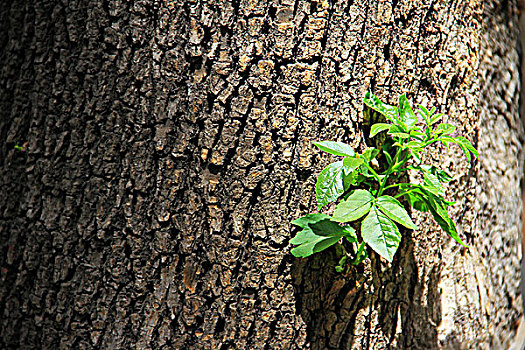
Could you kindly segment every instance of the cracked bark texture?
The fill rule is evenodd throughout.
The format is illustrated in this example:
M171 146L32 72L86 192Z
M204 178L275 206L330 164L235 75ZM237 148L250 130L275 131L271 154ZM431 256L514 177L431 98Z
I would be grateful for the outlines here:
M17 1L0 3L0 265L0 349L414 349L505 348L512 337L520 313L518 231L519 224L522 128L518 116L519 88L516 3L511 1L307 1L293 0L187 1L167 0ZM443 234L428 216L413 213L422 230L406 233L392 266L374 256L345 276L333 272L334 251L302 261L289 255L290 220L315 209L313 187L317 173L331 160L312 147L311 140L341 140L363 150L362 97L369 89L392 104L400 93L406 93L411 101L437 107L480 149L481 158L468 164L457 148L436 148L428 160L447 168L454 176L447 195L458 202L451 212L471 250L464 250Z

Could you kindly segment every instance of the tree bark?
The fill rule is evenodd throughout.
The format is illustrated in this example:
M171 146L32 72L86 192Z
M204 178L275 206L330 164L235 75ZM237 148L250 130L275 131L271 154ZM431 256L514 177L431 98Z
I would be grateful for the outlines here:
M517 10L515 1L279 1L139 1L41 1L1 2L0 7L0 186L0 348L11 349L413 349L506 348L511 339L522 311L519 293L519 241L523 130L518 114L519 72ZM289 221L315 209L313 187L317 173L331 160L313 149L312 140L341 140L363 150L362 98L368 89L391 103L403 92L413 102L437 107L480 150L480 159L468 163L457 148L436 148L428 160L449 170L455 176L446 193L456 203L451 213L470 249L463 249L445 235L429 216L412 213L421 230L405 233L393 263L387 264L374 255L345 276L334 272L334 250L303 260L291 257L287 243L294 232Z

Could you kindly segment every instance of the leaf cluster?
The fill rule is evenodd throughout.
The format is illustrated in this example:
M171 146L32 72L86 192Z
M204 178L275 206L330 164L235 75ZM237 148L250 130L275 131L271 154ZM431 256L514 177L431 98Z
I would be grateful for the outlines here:
M411 230L417 229L404 205L399 201L402 197L407 205L417 210L430 212L441 228L461 245L466 246L459 236L454 221L448 216L447 207L455 203L446 200L442 184L451 181L452 177L445 171L433 166L421 164L422 156L429 151L429 146L435 143L443 143L447 148L452 144L458 145L470 162L472 154L478 158L478 152L464 136L454 136L456 127L447 123L439 123L444 115L436 112L436 108L428 110L420 104L415 113L404 94L400 96L397 107L386 104L369 92L364 97L364 106L383 115L386 122L373 124L370 129L370 139L386 132L386 140L379 149L369 147L359 154L348 144L335 141L312 142L320 150L343 158L325 167L319 175L315 186L318 211L330 203L339 201L332 216L320 213L309 214L291 222L301 229L289 243L297 246L290 251L295 257L306 257L324 250L335 244L342 243L343 256L336 269L342 272L346 263L358 264L367 257L366 245L391 263L399 246L401 235L398 225ZM402 182L402 175L409 170L420 172L423 180L416 183Z

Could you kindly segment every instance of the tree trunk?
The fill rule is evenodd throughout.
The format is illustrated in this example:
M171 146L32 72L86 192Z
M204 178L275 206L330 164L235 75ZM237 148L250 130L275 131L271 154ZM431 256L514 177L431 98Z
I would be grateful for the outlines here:
M77 1L23 1L0 3L0 186L0 313L0 349L362 349L505 348L510 342L522 310L519 295L519 230L522 126L518 116L519 75L517 11L515 2L476 1L267 1ZM334 271L335 252L329 251L303 261L290 256L291 219L315 210L313 185L319 170L331 160L313 149L312 140L340 140L363 150L362 99L368 89L391 103L403 92L414 102L436 107L480 150L480 159L467 163L458 148L436 148L429 160L446 168L455 176L447 196L457 202L451 213L470 249L463 249L444 234L429 216L412 213L421 230L405 233L393 263L387 264L374 255L345 276Z

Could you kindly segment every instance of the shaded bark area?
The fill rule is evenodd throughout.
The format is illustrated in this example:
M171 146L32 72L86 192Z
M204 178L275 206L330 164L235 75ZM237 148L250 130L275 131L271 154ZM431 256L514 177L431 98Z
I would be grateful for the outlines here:
M247 1L49 1L0 3L0 155L0 347L8 349L60 348L97 349L285 349L484 348L504 346L512 338L512 322L519 314L518 282L504 276L518 276L519 260L515 252L519 223L519 191L522 127L517 121L518 76L516 4L474 1ZM449 170L455 177L447 193L458 202L452 213L471 249L463 250L443 234L427 215L417 216L420 232L404 232L401 247L391 266L374 256L345 276L333 272L334 251L301 262L289 255L290 220L314 209L313 187L317 173L330 161L311 146L312 139L341 140L363 150L362 97L368 89L392 103L404 91L412 101L436 107L480 148L481 159L468 164L456 148L436 150L428 160Z
M494 327L494 335L490 334L491 348L508 348L517 326L517 321L522 313L522 297L519 289L520 263L522 252L520 248L520 232L522 225L518 209L523 206L518 189L523 180L523 146L524 142L523 125L519 112L520 78L520 67L518 51L519 41L519 27L516 9L503 2L486 4L484 10L485 28L482 40L482 57L480 65L480 80L485 83L481 85L479 149L485 156L480 161L479 179L475 194L480 201L474 208L478 214L480 243L478 247L484 271L479 284L480 296L480 302L486 315L488 327Z

